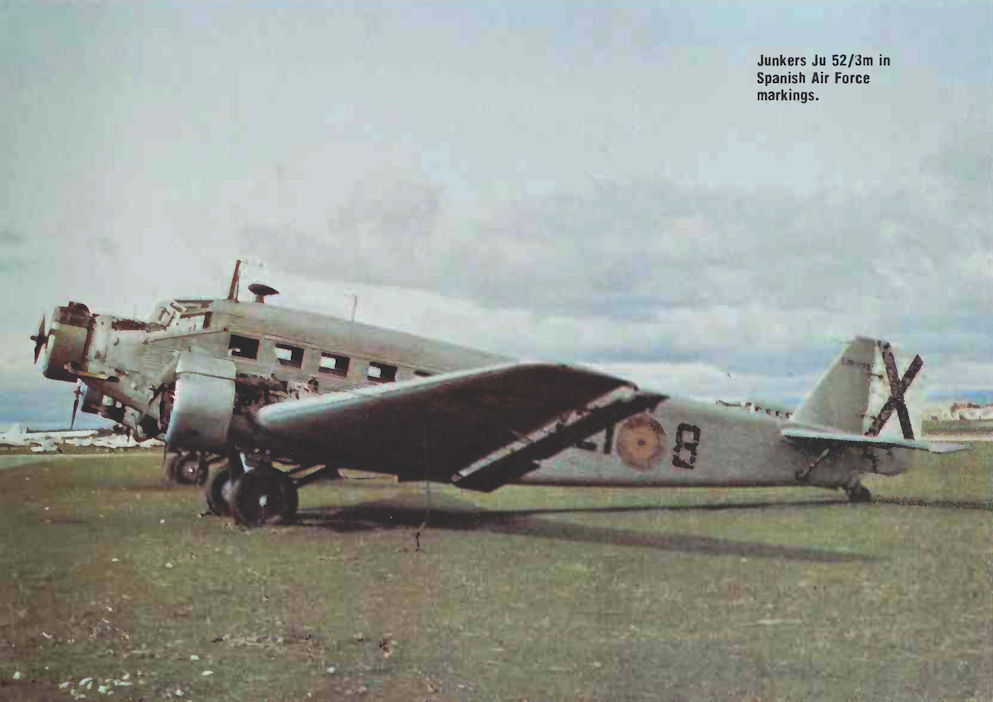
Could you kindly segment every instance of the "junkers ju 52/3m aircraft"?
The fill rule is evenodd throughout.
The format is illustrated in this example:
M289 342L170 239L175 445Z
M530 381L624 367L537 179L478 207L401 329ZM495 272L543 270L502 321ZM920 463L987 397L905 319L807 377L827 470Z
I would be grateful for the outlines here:
M500 356L332 317L262 304L277 291L264 285L250 285L255 303L238 302L239 270L237 264L226 300L173 299L159 304L148 321L93 313L80 302L57 307L47 331L44 318L34 339L36 361L47 378L82 383L82 409L124 424L140 438L161 435L179 454L177 476L204 477L210 463L218 463L206 492L211 509L247 525L293 521L297 507L297 488L346 468L397 475L399 481L443 481L471 490L491 491L505 484L604 486L815 486L844 489L854 502L872 499L859 477L866 473L896 474L907 469L910 449L941 450L916 440L904 396L923 364L918 355L901 377L888 343L865 338L854 339L790 420L641 389L621 378L575 366L516 362ZM880 431L895 411L903 436L880 436ZM885 381L889 397L874 414L868 405Z

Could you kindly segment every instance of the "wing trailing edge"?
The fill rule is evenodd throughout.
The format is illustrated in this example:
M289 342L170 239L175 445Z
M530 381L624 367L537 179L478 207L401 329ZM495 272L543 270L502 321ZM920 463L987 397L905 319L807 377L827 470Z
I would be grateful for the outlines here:
M635 391L630 388L621 388L576 411L569 418L557 420L479 460L454 474L451 480L459 487L478 491L489 492L522 476L538 467L536 462L546 459L604 429L635 414L652 409L667 398L663 395Z

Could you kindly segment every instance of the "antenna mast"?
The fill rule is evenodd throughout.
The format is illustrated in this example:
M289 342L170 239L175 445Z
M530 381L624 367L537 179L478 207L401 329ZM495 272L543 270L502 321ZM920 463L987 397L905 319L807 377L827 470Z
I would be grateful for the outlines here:
M347 295L352 298L352 303L351 310L350 321L354 322L355 318L358 301L358 294L351 293Z
M237 301L239 290L241 261L239 258L236 263L230 285L227 300Z

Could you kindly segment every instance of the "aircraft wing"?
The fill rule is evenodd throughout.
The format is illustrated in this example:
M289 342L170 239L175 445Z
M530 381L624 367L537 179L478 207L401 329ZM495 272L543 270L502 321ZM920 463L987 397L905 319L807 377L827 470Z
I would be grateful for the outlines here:
M825 431L796 427L787 427L782 430L783 437L788 443L798 446L807 446L819 448L827 448L833 446L839 446L889 448L899 448L923 450L935 453L949 453L967 449L968 446L957 444L938 444L895 437L881 436L869 436L858 434Z
M658 404L664 396L640 392L631 383L606 374L566 365L527 363L490 367L265 406L253 415L257 441L281 455L344 467L397 474L401 480L435 479L452 480L461 487L490 491L538 467L535 462L549 457L620 420Z

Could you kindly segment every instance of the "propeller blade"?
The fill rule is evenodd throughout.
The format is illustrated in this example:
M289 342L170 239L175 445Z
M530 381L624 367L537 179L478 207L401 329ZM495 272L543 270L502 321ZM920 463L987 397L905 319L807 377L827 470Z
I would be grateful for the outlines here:
M48 335L45 328L46 324L46 317L43 313L36 335L30 336L31 340L35 342L34 351L34 361L37 362L43 348L47 345L48 339Z
M70 431L74 426L74 424L81 395L83 394L83 390L78 383L75 390L75 397L73 405L70 428Z

